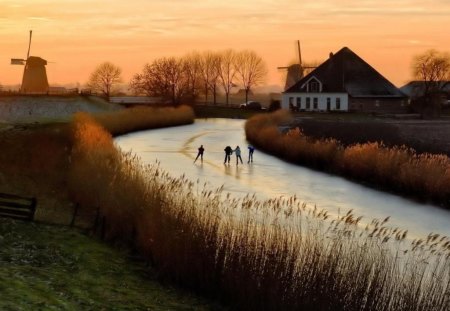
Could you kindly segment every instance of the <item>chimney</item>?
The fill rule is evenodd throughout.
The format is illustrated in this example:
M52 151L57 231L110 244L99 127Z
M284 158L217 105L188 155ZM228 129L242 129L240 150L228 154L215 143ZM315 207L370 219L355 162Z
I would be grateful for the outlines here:
M333 52L330 52L329 54L329 58L333 57L334 53L333 55Z

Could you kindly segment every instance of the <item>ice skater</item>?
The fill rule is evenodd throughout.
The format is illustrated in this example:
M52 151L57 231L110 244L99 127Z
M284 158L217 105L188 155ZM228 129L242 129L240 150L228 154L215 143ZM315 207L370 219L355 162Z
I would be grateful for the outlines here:
M249 154L248 161L247 163L253 162L253 155L255 148L251 145L248 146Z
M225 153L225 157L224 164L228 163L228 164L230 163L231 155L233 152L232 148L230 146L226 146L225 150L224 148Z
M243 164L243 162L241 156L241 151L239 146L238 145L234 151L236 155L236 165L238 165L240 159L241 164Z
M194 164L200 156L201 159L202 164L203 162L203 158L204 150L205 150L202 144L198 149L198 153L196 159L195 157Z

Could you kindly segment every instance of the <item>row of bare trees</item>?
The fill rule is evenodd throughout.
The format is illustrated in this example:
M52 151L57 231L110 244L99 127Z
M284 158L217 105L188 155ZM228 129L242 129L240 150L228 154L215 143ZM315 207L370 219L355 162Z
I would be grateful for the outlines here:
M162 57L144 65L142 72L134 75L130 82L130 89L137 95L155 96L176 104L183 100L196 101L202 94L206 103L209 99L210 94L214 103L216 103L218 92L224 92L226 100L228 106L230 93L233 87L241 87L245 92L247 102L249 92L255 87L265 82L267 74L267 67L262 58L253 51L248 50L238 51L229 49L221 52L206 51L202 52L193 52L182 57ZM98 66L91 75L88 85L92 90L100 92L105 96L109 98L113 85L122 82L121 69L108 61Z
M202 53L194 52L180 58L170 57L158 58L151 63L145 65L142 72L137 74L131 79L130 88L136 94L161 97L174 103L178 103L183 100L197 100L202 94L206 102L212 96L213 102L216 103L219 90L225 94L227 106L232 88L238 86L245 90L247 102L250 90L265 81L267 74L267 68L262 58L253 51L246 50L236 51L230 49L220 52L207 51Z

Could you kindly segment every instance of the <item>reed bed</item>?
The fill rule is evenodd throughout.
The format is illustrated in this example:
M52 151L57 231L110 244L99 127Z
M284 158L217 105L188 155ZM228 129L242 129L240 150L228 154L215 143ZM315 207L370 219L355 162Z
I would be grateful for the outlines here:
M448 310L450 290L450 238L431 235L426 239L407 242L406 231L389 228L386 221L374 221L363 230L358 225L360 219L350 212L333 218L326 211L309 208L295 197L259 201L253 196L237 199L222 193L222 189L210 190L183 177L173 179L157 165L144 165L132 154L120 152L114 145L110 135L91 116L80 114L73 121L74 145L72 151L69 187L74 199L81 204L81 208L97 215L94 225L106 240L127 243L139 252L158 269L162 278L226 302L232 309L243 310Z
M326 139L316 140L304 135L299 128L292 129L283 134L279 129L280 124L289 121L290 116L286 110L269 114L255 116L248 120L245 127L247 139L260 149L295 163L321 169L348 177L362 182L366 182L389 190L402 193L426 200L432 200L450 209L450 159L445 155L427 154L429 153L418 154L412 149L404 146L388 147L384 146L382 142L371 142L363 144L357 144L346 147L333 139Z
M94 116L95 120L103 126L107 130L114 135L118 135L134 131L157 128L168 126L190 124L194 122L195 116L193 109L185 105L177 107L162 107L158 108L150 107L144 107L140 106L116 111L97 114Z

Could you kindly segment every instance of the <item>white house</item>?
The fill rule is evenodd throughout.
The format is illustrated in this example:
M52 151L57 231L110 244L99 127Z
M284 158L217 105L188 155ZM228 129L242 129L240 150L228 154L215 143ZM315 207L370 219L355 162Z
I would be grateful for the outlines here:
M403 111L407 102L406 96L396 87L373 68L348 48L344 47L335 54L330 53L330 58L315 69L283 93L282 100L282 108L298 111L371 111L396 112Z

